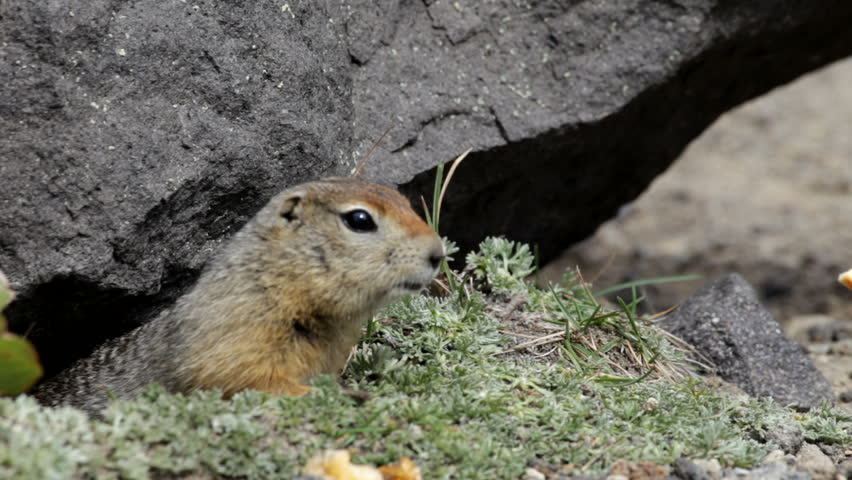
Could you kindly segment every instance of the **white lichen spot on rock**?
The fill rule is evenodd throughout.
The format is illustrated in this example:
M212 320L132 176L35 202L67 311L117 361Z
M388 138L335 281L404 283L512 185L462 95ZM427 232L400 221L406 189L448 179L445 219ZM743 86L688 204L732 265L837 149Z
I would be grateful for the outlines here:
M284 13L288 13L292 16L290 17L295 19L295 15L290 6L289 3L286 3L281 6L281 12Z

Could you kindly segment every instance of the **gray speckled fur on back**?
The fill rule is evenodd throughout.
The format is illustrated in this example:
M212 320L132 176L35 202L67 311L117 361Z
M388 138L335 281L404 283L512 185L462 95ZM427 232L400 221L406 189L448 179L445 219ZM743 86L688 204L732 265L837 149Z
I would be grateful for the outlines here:
M92 415L99 415L111 395L127 398L135 391L156 380L170 390L177 386L168 384L176 367L174 363L174 352L177 329L168 312L164 312L156 319L120 337L103 344L89 356L78 361L53 378L37 386L30 394L46 406L58 406L67 405L77 407Z

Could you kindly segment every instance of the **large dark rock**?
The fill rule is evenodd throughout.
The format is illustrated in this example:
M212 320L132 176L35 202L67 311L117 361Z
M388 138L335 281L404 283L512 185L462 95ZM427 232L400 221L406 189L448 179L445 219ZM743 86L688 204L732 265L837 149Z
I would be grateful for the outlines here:
M70 1L57 3L11 0L0 6L0 177L0 263L21 295L8 314L16 331L30 330L50 371L85 352L102 339L128 329L182 292L222 239L237 228L275 190L309 178L349 172L388 126L391 132L367 164L364 176L399 183L412 198L431 191L434 166L473 146L474 152L457 172L442 214L442 231L469 248L487 234L503 234L539 245L543 261L587 235L645 188L695 136L727 108L852 51L852 4L843 1L807 2L787 0L732 2L706 0L597 2L429 1L242 2Z
M784 336L781 327L760 303L754 290L739 274L731 274L709 285L688 299L683 305L660 321L659 325L694 346L696 350L713 362L720 377L738 386L751 395L757 397L770 397L784 405L792 404L804 408L811 408L833 398L832 387L806 356L801 346Z

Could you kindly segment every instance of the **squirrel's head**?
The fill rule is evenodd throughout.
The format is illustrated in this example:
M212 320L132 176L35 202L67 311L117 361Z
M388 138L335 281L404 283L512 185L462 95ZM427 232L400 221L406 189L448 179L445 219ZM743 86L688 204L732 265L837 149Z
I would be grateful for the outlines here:
M266 279L263 283L268 289L278 285L293 290L293 294L318 302L313 307L334 315L359 316L371 314L387 302L422 289L432 281L445 254L441 239L412 209L409 201L393 188L353 178L329 178L292 187L278 194L258 213L247 232L261 242Z

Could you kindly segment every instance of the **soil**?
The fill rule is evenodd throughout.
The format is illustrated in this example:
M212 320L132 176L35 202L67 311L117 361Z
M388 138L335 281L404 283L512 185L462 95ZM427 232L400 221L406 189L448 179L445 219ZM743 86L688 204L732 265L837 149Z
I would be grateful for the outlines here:
M564 267L577 265L600 289L626 281L684 274L700 274L702 279L641 288L648 311L658 311L680 302L696 290L727 272L737 271L757 288L766 306L793 337L805 344L813 361L834 385L839 404L852 411L852 293L837 282L838 274L852 267L852 134L852 60L844 60L774 91L721 117L715 124L689 146L680 159L635 202L623 207L618 218L602 226L594 236L566 251L561 258L545 267L544 278L557 279Z

